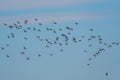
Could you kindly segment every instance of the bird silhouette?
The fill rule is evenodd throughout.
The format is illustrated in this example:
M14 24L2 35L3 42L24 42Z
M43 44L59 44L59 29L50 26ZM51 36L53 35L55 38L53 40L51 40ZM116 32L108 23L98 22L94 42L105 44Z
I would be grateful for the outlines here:
M61 27L60 29L59 27L59 31L62 31Z
M89 58L89 62L90 61L93 59Z
M23 38L26 40L29 38L25 37Z
M25 52L21 52L20 54L25 54Z
M61 52L63 52L63 49L60 49Z
M30 60L30 58L28 57L25 58L28 60Z
M91 44L87 45L90 47L93 45Z
M39 23L39 25L42 25L42 23Z
M11 29L14 27L11 25L7 26Z
M7 53L6 56L8 59L10 57Z
M52 52L50 55L51 56L53 56Z
M6 44L6 46L9 46L9 44Z
M35 17L35 21L38 21L37 17L36 19Z
M20 24L20 21L17 21L17 24Z
M28 31L24 29L25 34L26 32Z
M78 25L78 22L75 22L76 25Z
M27 24L28 24L28 20L24 20L24 23Z
M39 58L41 55L42 54L38 54Z
M106 72L105 75L108 76L108 72Z
M87 65L88 66L90 66L89 62Z
M6 48L2 47L0 48L3 50Z
M92 29L89 29L89 31L93 32L94 29L90 28Z
M57 24L54 20L53 24Z
M27 49L24 45L24 49L26 50Z
M6 25L8 24L4 23L3 22L4 26L8 26Z

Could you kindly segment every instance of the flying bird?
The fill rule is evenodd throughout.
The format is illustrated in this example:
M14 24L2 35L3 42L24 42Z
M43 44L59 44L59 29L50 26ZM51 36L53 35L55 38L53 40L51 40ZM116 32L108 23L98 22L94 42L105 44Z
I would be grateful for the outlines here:
M28 57L25 58L28 60L30 60L30 58Z
M108 72L106 72L105 75L108 76Z

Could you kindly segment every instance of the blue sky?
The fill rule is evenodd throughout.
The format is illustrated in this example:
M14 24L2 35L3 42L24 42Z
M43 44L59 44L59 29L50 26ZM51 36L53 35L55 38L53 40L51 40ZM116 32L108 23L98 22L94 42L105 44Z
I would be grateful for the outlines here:
M119 73L120 75L120 57L119 59L120 53L120 46L114 45L110 48L99 44L97 40L95 40L88 42L87 39L92 35L101 35L103 42L110 44L113 42L120 42L120 14L120 1L118 0L62 0L58 1L54 0L13 0L7 1L9 0L1 0L0 3L0 46L5 48L3 51L0 47L0 80L119 80L120 78ZM57 45L52 45L49 49L45 48L46 44L44 40L42 43L34 36L40 35L43 39L47 38L52 41L56 36L60 36L61 33L65 33L70 32L64 28L67 26L73 27L74 31L70 31L71 35L70 40L74 35L78 40L82 34L86 37L82 42L74 43L70 41L68 46L64 45L62 47ZM14 29L10 29L2 24L6 22L8 26L18 22L19 20L23 28L19 30ZM22 31L28 27L33 27L42 29L42 34L35 31L27 31L27 34ZM98 56L94 59L93 54L100 48L106 48L105 52L103 52ZM64 30L55 34L48 31L46 31L46 27L48 27L58 31L58 28L62 28ZM15 37L10 39L6 38L11 34L12 31L15 35ZM24 20L28 19L28 25L24 24ZM94 33L89 31L90 27L94 29ZM21 50L25 52L25 56L20 54ZM27 50L23 50L23 46L27 46ZM89 43L94 45L92 47L88 47ZM24 36L28 38L28 40L23 40ZM105 75L107 71L110 75L106 76ZM58 24L52 24L55 20ZM11 57L6 58L7 53ZM28 56L31 60L25 60ZM84 49L88 51L87 53L84 53ZM78 26L74 24L78 21ZM40 27L38 23L43 23ZM61 43L64 43L63 39L61 39ZM37 22L33 19L38 18ZM60 49L63 49L63 52L60 52ZM91 61L87 60L92 57ZM40 58L37 54L41 54ZM87 66L88 62L91 66ZM7 43L10 46L6 46ZM51 53L54 56L50 56Z

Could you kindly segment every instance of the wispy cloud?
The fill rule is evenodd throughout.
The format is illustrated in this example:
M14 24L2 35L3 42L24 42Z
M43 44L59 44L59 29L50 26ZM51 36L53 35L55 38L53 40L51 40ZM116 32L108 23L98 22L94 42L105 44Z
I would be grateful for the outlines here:
M87 8L91 5L87 6L86 5L82 6L76 6L74 5L79 5L87 3L87 4L90 3L98 3L102 1L102 2L107 1L109 0L0 0L0 17L2 22L5 21L12 22L13 20L13 22L17 20L21 20L28 19L32 20L35 16L36 17L40 18L41 21L49 22L50 21L64 21L81 20L89 20L98 19L102 19L108 17L105 15L99 14L95 12L94 11L93 13L93 8ZM92 10L92 11L88 11L88 10Z
M96 2L107 1L105 0L0 0L0 10L8 10L23 9L38 8L54 7L57 6L57 7L60 6L65 6L78 4L87 3L91 3Z

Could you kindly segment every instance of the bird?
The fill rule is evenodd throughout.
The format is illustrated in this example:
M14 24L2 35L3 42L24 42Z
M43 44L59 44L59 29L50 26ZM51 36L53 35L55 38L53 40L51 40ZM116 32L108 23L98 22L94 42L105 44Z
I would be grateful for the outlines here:
M40 36L36 36L36 37L40 39Z
M57 24L54 20L53 24Z
M40 39L40 41L43 41L43 39Z
M65 43L65 45L68 45L68 43Z
M53 33L56 33L55 29L54 31L53 29Z
M61 27L60 29L59 27L59 31L62 31Z
M4 47L1 47L2 50L4 50Z
M18 24L14 23L12 24L15 26Z
M66 33L69 35L70 35L70 33Z
M49 48L49 46L47 45L44 47Z
M55 42L54 40L54 44L57 44L56 40Z
M30 60L30 58L28 57L25 58L28 60Z
M120 43L116 43L116 45L119 45Z
M85 38L85 36L80 36L83 38Z
M60 49L61 52L63 52L63 49Z
M69 29L71 28L67 26L66 29L70 30Z
M22 28L22 25L20 25L18 26Z
M51 56L53 56L52 52L50 55Z
M92 32L93 32L94 29L92 28L90 29L88 30Z
M108 43L104 43L105 47L107 44Z
M27 49L24 45L24 49L26 50Z
M112 46L113 45L108 45L108 48L111 48Z
M97 53L93 55L95 57L99 55L100 53L100 51L97 51L99 52L95 52Z
M89 62L90 61L93 59L89 58Z
M17 29L21 29L19 26Z
M26 29L31 30L31 28L29 27Z
M11 33L11 36L14 36L14 33Z
M90 47L93 45L91 44L87 45Z
M102 44L102 41L99 41L99 44Z
M112 44L117 44L114 42L112 42Z
M6 46L9 46L9 44L6 44Z
M6 25L8 24L4 23L3 22L4 26L8 26Z
M90 63L88 63L87 66L90 66Z
M83 40L78 40L80 42Z
M56 41L60 40L59 39L58 35L56 38Z
M48 44L52 45L53 43L49 41L48 40Z
M62 46L62 43L59 43L59 46Z
M7 37L10 38L10 36Z
M42 25L42 23L39 23L39 25Z
M67 26L66 29L68 30L72 30L73 32L73 28L71 28Z
M78 25L78 22L75 22L75 25Z
M20 54L25 54L25 52L21 52Z
M38 21L38 19L36 18L33 20Z
M26 40L29 38L25 37L23 38Z
M23 31L26 33L28 31L24 29Z
M48 39L45 39L45 41L48 41Z
M17 24L20 24L20 21L17 21Z
M36 29L34 26L33 28L34 32Z
M7 26L11 29L14 27L11 25Z
M10 57L7 53L6 56L8 59Z
M87 50L84 50L85 53L87 53Z
M46 30L49 30L51 31L54 30L47 27Z
M93 54L94 57L96 57L96 54Z
M108 72L106 72L105 75L108 76Z
M41 30L39 28L37 31L41 32Z
M42 54L38 54L39 58L41 55Z
M88 41L92 40L90 39L92 38L88 38Z
M91 38L96 38L96 36L91 36Z
M24 20L24 23L27 24L28 22L28 20Z

